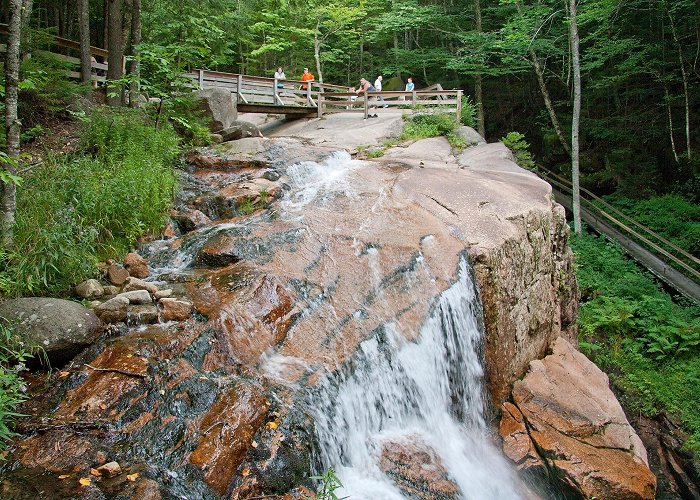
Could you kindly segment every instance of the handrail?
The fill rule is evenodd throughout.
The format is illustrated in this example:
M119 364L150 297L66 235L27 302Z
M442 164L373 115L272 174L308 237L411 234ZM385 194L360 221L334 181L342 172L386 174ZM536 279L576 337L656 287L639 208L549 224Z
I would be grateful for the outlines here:
M54 45L60 47L72 49L76 50L80 50L80 43L76 41L57 36L58 35L52 35ZM90 46L90 51L91 55L96 55L102 57L106 60L109 54L108 50L102 48ZM0 23L0 33L5 35L9 34L9 25Z

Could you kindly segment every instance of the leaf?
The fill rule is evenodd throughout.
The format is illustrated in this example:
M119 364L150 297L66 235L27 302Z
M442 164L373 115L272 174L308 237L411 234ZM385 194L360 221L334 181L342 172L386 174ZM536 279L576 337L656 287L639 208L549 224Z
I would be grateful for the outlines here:
M130 482L135 482L138 477L139 477L139 473L134 473L126 476L127 480L132 481Z
M90 486L92 483L92 481L90 477L79 478L79 484L83 486Z
M266 428L275 430L276 429L278 428L278 423L274 421L267 422L266 427Z
M90 469L90 474L96 477L100 477L103 475L97 469L91 468Z
M251 445L253 448L257 448L258 446L258 444L254 439L251 444Z
M244 477L246 477L251 474L249 473L251 472L249 468L245 468L241 473L241 475Z
M68 478L71 476L68 474L62 474L64 475L59 475L58 478L59 480L63 480Z

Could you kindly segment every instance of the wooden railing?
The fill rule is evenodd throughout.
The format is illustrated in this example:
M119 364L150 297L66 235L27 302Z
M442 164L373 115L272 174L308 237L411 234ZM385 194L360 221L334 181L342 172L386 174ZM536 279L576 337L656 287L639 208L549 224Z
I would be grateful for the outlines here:
M348 87L316 82L303 82L299 80L280 80L272 78L204 70L196 70L187 74L199 88L208 88L215 87L228 89L237 95L238 104L258 104L263 105L313 108L317 110L317 116L321 117L328 112L363 112L366 119L371 109L377 106L409 108L414 110L426 107L443 107L448 112L456 113L458 122L461 118L461 105L463 90L443 90L439 83L427 89L410 92L397 91L393 92L369 92L366 97L349 91Z

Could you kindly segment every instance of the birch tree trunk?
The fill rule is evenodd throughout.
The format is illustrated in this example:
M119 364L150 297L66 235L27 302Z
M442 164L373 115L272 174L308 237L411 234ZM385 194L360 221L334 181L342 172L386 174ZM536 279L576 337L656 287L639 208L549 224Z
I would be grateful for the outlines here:
M23 13L23 0L10 0L9 34L6 53L5 68L5 114L7 149L8 155L13 162L20 154L20 132L21 124L18 118L18 92L20 57L20 43L22 22L24 18ZM10 181L2 184L2 199L0 205L0 234L2 246L5 250L10 249L14 244L13 231L16 208L16 186L14 182ZM13 175L15 171L12 163L1 166Z
M107 74L108 84L108 94L117 92L117 96L112 96L107 99L109 105L118 107L122 104L121 90L112 86L112 82L122 79L123 73L123 54L124 56L122 25L122 0L108 0L109 4L108 23L109 23L108 38L108 70Z
M81 81L90 83L92 75L91 66L90 41L89 7L89 0L79 0L78 7L79 22L80 44L81 74Z
M319 84L323 84L323 76L321 67L320 56L320 49L321 41L319 38L320 23L320 19L317 19L317 24L316 29L314 33L314 55Z
M581 105L581 82L580 67L579 38L577 26L577 9L576 0L569 0L570 8L570 29L571 49L573 76L573 102L572 125L571 155L572 161L572 194L573 198L572 203L574 223L574 230L576 234L581 234L580 196L579 173L579 128Z

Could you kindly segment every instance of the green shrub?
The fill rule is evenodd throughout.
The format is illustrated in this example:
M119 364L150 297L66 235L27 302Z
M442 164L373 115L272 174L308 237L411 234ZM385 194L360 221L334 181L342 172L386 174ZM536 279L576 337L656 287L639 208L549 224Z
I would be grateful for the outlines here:
M93 274L98 260L120 256L130 249L141 234L159 231L165 221L167 211L173 197L176 180L172 165L178 150L177 138L171 127L166 124L157 131L138 110L113 111L98 110L83 126L79 153L68 156L49 156L26 177L18 192L14 250L6 256L4 269L0 275L0 285L3 293L10 295L59 293Z
M513 153L517 164L521 167L530 170L534 169L536 166L532 155L529 151L530 144L525 141L525 136L518 132L509 132L506 136L501 138L501 142L509 148Z
M420 139L441 136L446 136L454 131L457 125L454 116L444 113L426 114L417 114L408 118L400 137L401 140L405 140Z
M25 384L19 373L24 370L24 363L31 358L33 349L26 345L23 340L4 320L0 319L0 451L4 450L8 442L14 435L11 429L14 418L20 416L16 411L17 406L27 398Z
M581 349L610 374L611 380L623 393L622 400L628 411L637 412L653 417L660 411L667 411L679 418L691 436L686 446L700 452L700 417L696 409L700 406L700 313L700 307L679 305L663 292L650 274L642 270L632 261L626 258L621 248L603 238L585 235L572 237L571 241L576 257L576 274L581 294L579 321Z
M472 102L470 96L463 96L462 99L461 120L461 124L469 127L476 128L477 126L477 109L476 105Z

